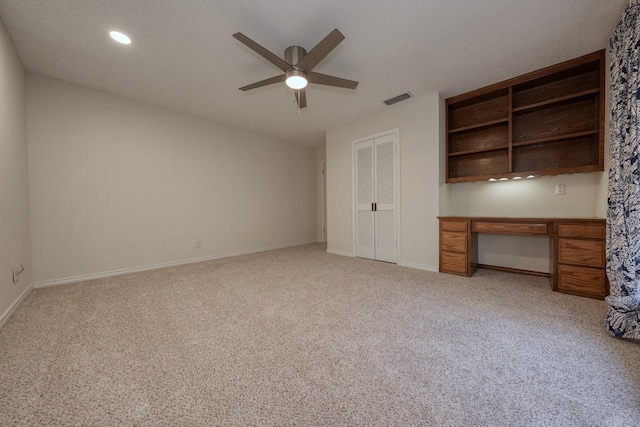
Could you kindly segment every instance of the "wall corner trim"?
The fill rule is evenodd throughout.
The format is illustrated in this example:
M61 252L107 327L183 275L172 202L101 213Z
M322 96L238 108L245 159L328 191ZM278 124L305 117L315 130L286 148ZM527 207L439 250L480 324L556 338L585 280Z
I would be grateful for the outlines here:
M28 286L25 290L13 303L0 317L0 327L1 329L4 325L10 318L24 300L30 293L34 287L33 283L32 285Z
M403 267L411 268L416 269L433 272L438 273L440 268L421 264L404 261L401 261L396 265Z
M331 249L327 249L326 252L330 254L340 255L343 256L354 257L353 253L352 252L336 250Z
M189 259L169 262L116 270L90 274L37 282L32 285L35 289L87 281L121 275L171 267L232 257L292 247L315 243L315 238L313 240L274 246L217 255Z

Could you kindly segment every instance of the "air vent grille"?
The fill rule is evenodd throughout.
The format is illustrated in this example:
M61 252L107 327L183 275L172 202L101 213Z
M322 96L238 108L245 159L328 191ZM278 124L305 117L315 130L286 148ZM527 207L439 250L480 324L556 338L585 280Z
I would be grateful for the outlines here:
M410 98L414 96L410 92L406 92L402 94L384 101L383 102L388 106L392 105Z

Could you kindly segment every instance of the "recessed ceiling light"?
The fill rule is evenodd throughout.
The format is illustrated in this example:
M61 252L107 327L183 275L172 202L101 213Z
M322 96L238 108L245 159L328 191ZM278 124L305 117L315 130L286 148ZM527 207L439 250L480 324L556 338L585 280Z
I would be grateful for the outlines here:
M510 179L505 177L504 178L500 178L499 181L505 181Z
M131 44L131 39L126 35L120 32L116 31L112 31L108 34L110 34L111 38L118 42L119 43L127 45Z
M527 179L535 178L535 176L534 175L531 175L527 176Z
M511 179L516 180L521 180L522 178L523 177L518 177L518 176Z
M494 182L498 180L495 178L491 178L490 177L489 182Z

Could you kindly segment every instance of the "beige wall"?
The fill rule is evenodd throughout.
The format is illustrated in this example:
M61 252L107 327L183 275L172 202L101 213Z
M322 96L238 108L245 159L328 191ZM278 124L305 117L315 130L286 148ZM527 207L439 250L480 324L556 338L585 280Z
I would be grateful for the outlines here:
M322 162L326 160L326 143L316 148L316 165L317 187L317 208L318 206L317 215L317 242L324 242L325 239L323 231L322 216L326 217L327 209L326 199L326 188L323 195L322 176Z
M7 319L7 315L24 293L30 289L32 281L29 208L25 98L25 71L4 26L0 20L0 324ZM23 264L26 270L20 275L18 283L13 284L12 275L12 267L18 264Z
M317 239L316 153L314 149L260 135L40 76L28 75L27 98L34 279L37 283L118 270L311 242ZM201 248L195 248L197 239L201 241Z
M448 200L448 213L452 215L458 215L532 217L574 217L578 218L595 217L598 210L598 206L606 201L598 198L603 172L588 173L540 177L532 179L525 179L518 181L459 183L446 185L445 196ZM566 195L555 195L555 184L566 184Z
M438 226L437 217L439 210L439 155L441 146L443 103L438 93L422 97L413 99L379 114L327 132L328 232L328 251L336 253L352 255L352 141L396 128L400 130L401 191L400 196L401 218L401 236L399 265L438 270Z

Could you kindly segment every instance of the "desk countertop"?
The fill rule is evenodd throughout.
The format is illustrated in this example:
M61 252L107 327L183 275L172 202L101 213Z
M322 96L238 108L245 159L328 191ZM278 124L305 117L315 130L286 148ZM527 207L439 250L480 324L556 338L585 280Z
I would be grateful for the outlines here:
M551 218L529 217L487 217L465 216L438 216L438 219L445 220L468 220L494 222L554 222L569 221L574 223L579 222L595 222L606 221L606 218Z

